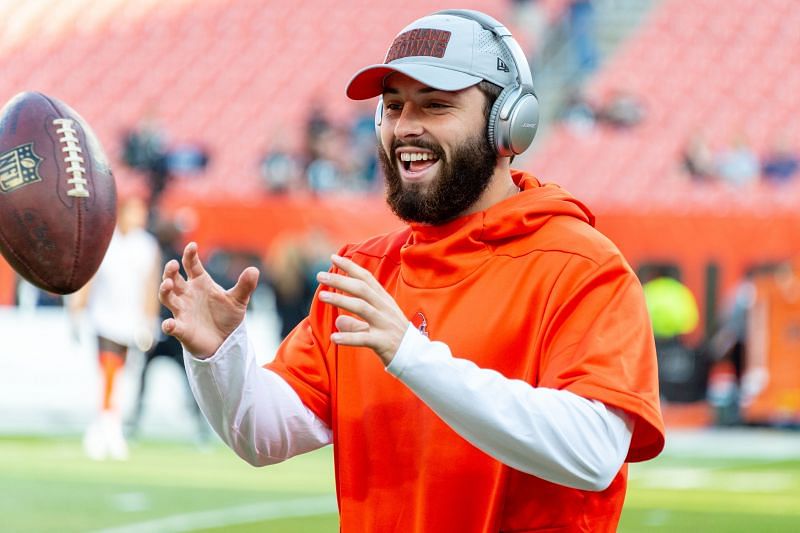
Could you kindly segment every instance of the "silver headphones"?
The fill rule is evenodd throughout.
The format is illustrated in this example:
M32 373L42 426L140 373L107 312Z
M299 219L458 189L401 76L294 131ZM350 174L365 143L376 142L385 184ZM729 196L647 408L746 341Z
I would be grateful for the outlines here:
M500 157L508 157L520 154L528 148L534 139L538 127L539 117L539 103L533 89L532 75L526 58L520 46L507 28L494 18L478 11L470 10L453 9L436 12L432 15L451 15L475 21L483 27L498 36L512 57L517 77L516 84L504 88L492 107L487 126L488 140ZM383 115L383 100L381 96L376 110L375 123L376 133L380 142L380 131Z

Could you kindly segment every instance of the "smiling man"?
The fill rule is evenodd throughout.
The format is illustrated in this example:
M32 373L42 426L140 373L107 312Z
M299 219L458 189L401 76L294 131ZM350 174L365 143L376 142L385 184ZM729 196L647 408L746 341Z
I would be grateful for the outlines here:
M182 341L194 394L215 430L234 451L253 465L267 465L333 443L342 531L386 532L615 531L626 492L627 462L651 459L663 449L664 433L659 407L654 344L640 284L614 245L593 228L594 218L585 206L555 185L545 185L529 174L510 169L510 157L525 150L534 137L538 110L527 62L507 30L488 16L473 11L447 11L424 17L402 30L391 45L385 62L362 69L351 81L346 92L353 99L380 98L375 121L390 207L408 225L405 229L342 248L329 271L318 273L319 289L307 317L282 343L273 363L258 367L242 319L259 274L253 267L244 271L234 287L226 292L206 274L193 243L183 252L187 278L179 276L177 261L166 265L159 296L175 315L162 328Z

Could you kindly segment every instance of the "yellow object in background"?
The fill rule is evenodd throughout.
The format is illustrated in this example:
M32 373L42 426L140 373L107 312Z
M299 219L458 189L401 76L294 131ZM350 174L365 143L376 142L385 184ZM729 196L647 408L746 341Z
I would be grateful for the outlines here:
M662 276L647 282L643 286L646 303L651 319L654 334L656 338L669 338L690 333L697 327L699 320L699 315L697 303L691 291L677 279L666 276Z

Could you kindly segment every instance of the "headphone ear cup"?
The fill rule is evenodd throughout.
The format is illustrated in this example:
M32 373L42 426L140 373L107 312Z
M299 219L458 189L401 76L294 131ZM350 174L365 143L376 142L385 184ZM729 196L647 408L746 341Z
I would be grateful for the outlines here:
M494 148L496 153L500 156L507 157L515 154L510 152L510 145L508 141L510 134L508 126L508 121L500 118L501 112L506 101L516 88L512 86L504 89L497 98L491 109L487 126L487 133L489 142Z
M498 97L490 113L488 125L488 134L489 142L493 145L498 156L508 157L520 154L526 150L532 142L538 128L539 114L538 100L533 92L516 86L505 88ZM501 119L503 108L507 108L507 119Z
M535 136L538 129L539 115L539 107L538 100L535 94L531 92L524 91L515 101L508 120L509 140L508 148L512 154L520 154L526 150L531 144Z
M383 101L382 97L379 97L374 119L376 136L379 143L381 142L381 128L383 113Z

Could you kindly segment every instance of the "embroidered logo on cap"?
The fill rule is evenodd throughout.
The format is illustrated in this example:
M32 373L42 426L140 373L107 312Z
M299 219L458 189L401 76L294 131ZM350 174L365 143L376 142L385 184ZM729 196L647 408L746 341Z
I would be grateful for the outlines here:
M442 58L444 55L451 36L451 32L445 30L418 28L403 33L397 36L387 54L386 63L402 58L414 56L422 56Z

